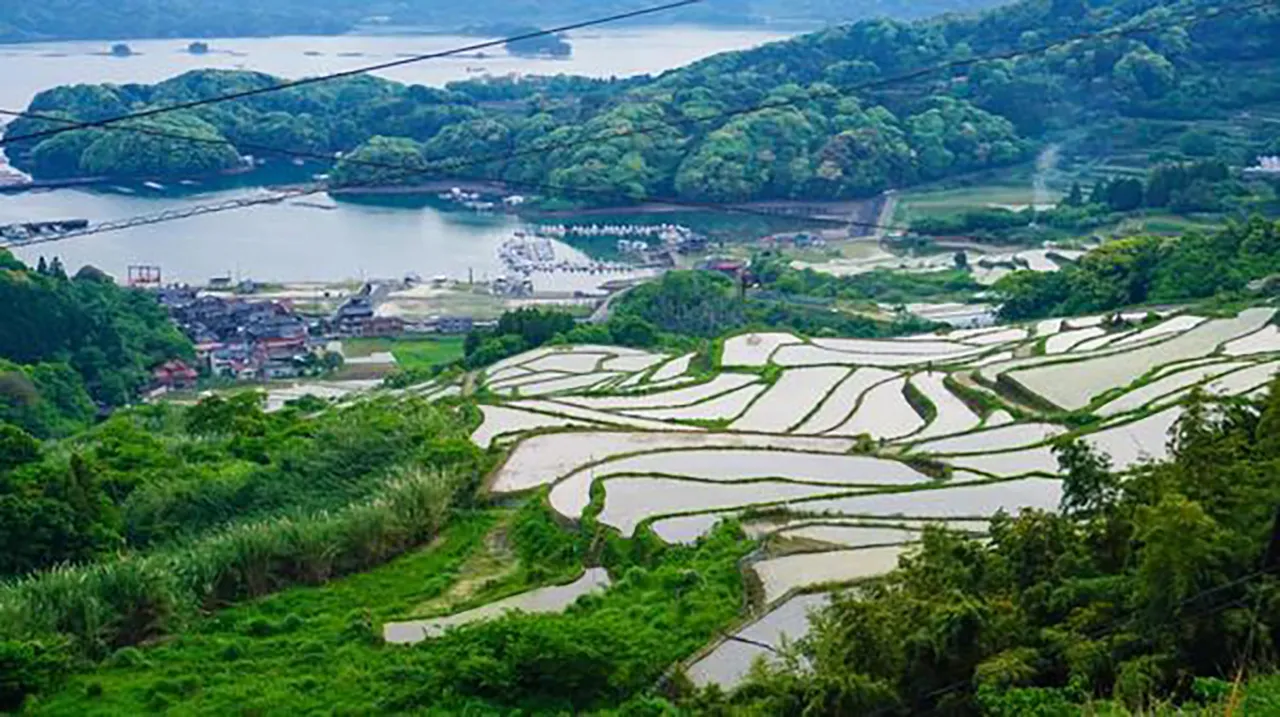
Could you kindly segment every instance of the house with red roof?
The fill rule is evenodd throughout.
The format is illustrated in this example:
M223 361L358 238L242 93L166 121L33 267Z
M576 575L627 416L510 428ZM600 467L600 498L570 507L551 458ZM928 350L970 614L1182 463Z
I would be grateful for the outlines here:
M153 369L153 382L156 387L161 387L172 390L179 390L193 388L197 385L199 375L197 371L180 360L171 360Z

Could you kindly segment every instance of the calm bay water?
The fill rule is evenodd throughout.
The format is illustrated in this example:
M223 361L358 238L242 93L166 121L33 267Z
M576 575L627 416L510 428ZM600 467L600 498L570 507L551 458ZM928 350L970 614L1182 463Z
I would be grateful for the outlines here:
M290 203L260 206L21 249L15 252L26 261L56 254L72 269L88 263L121 277L131 264L160 264L167 278L195 282L228 272L261 280L338 280L367 277L395 277L412 271L424 276L492 275L500 271L495 248L519 226L517 221L507 216L480 216L428 206L374 206L344 202L329 211ZM37 91L66 83L152 83L186 71L205 67L254 70L291 78L316 75L471 44L477 39L445 36L342 36L210 40L211 54L196 57L185 52L189 39L129 41L136 55L126 58L106 56L107 42L79 42L0 46L0 109L23 110ZM515 58L496 48L485 59L453 57L421 62L379 73L390 79L433 86L486 74L577 74L604 77L662 72L719 52L750 47L785 37L776 32L695 28L624 28L573 33L574 57L566 60ZM219 202L261 191L246 187L179 196L143 189L131 194L109 190L64 189L0 196L0 224L23 221L83 218L96 222L183 208L197 202Z

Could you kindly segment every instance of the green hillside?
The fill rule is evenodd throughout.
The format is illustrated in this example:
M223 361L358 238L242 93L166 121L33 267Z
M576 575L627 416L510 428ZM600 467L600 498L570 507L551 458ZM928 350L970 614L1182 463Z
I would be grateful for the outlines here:
M719 55L655 78L603 81L569 78L462 82L437 91L361 77L172 115L167 122L188 124L242 146L241 153L270 157L269 147L324 153L357 150L332 173L338 186L412 184L427 175L496 178L533 185L529 191L600 203L618 203L653 195L710 201L854 198L1027 161L1046 143L1070 140L1073 152L1088 157L1116 153L1117 128L1128 124L1133 146L1150 146L1161 123L1222 120L1280 97L1274 59L1280 52L1280 16L1268 6L1184 27L1178 21L1205 11L1197 3L1052 3L1028 0L975 17L947 17L910 23L871 19L747 51ZM219 166L224 148L205 144L175 154L167 137L72 133L11 148L15 164L40 176L180 174ZM57 88L37 96L30 109L83 120L274 83L274 78L249 73L195 72L157 85ZM1223 158L1235 167L1275 147L1273 135L1235 138ZM1070 43L1045 53L1031 50L1064 38L1134 26L1160 29ZM56 123L23 119L11 124L10 137L54 127ZM965 58L1021 50L1029 55L968 65ZM895 80L920 68L961 62L903 83ZM153 154L164 161L139 160Z

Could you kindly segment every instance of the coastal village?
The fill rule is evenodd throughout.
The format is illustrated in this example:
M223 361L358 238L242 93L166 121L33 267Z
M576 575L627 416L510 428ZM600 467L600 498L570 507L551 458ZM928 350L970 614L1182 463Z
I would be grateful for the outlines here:
M175 285L152 288L156 297L195 346L195 365L172 361L155 369L153 398L174 390L195 389L200 377L245 382L266 382L331 375L350 361L343 353L343 339L393 338L408 335L461 335L471 330L478 323L467 317L446 316L416 322L378 314L379 301L393 290L390 282L370 282L349 293L338 287L272 291L247 280L232 286L229 278L213 278L206 287ZM380 362L391 369L395 362L384 355ZM308 290L324 301L316 302L307 296Z
M442 276L425 280L413 273L397 279L378 279L355 283L300 283L274 285L226 276L212 277L201 286L161 283L159 267L135 267L128 281L133 287L151 291L195 347L194 364L174 360L154 369L152 398L199 388L202 379L263 384L332 377L339 371L365 380L384 376L396 368L394 357L385 352L368 357L346 356L344 341L367 339L418 339L459 336L493 324L503 311L524 306L551 306L572 311L586 321L615 293L676 265L678 258L707 250L707 238L685 227L671 224L651 225L543 225L534 230L517 232L496 251L505 273L487 280L457 280ZM577 235L615 239L622 261L574 260L557 251L558 242ZM535 282L575 276L585 288L535 291ZM706 265L732 274L741 270L742 262L709 260Z

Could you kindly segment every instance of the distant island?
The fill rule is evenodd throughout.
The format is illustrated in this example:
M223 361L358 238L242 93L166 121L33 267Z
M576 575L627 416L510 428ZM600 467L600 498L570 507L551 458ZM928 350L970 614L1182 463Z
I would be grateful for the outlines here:
M1178 63L1143 44L1125 44L1103 62L1052 55L1028 59L1016 74L997 64L933 82L895 83L890 91L859 91L855 102L841 90L912 72L922 66L1019 46L1035 28L1052 27L1058 36L1099 31L1119 20L1085 13L1066 21L1050 7L1020 5L980 25L957 15L911 25L872 20L717 56L656 76L601 80L573 76L476 78L437 88L411 86L375 77L341 78L272 96L272 102L226 104L221 112L173 111L145 119L146 133L76 131L47 135L57 122L28 115L8 124L10 136L41 134L36 141L12 141L5 147L12 166L39 179L122 177L171 178L241 170L253 144L338 158L328 180L337 189L415 186L426 176L550 184L562 198L582 197L603 203L641 202L649 195L712 203L855 200L976 172L1025 165L1056 143L1081 162L1105 158L1118 126L1153 132L1169 117L1202 120L1247 110L1263 96L1255 88L1275 86L1253 48L1231 49L1240 24L1200 32L1187 47L1164 48ZM1273 133L1234 141L1189 127L1162 143L1159 156L1123 177L1081 177L1054 216L1001 201L972 214L915 218L912 228L936 236L1029 235L1046 226L1059 233L1116 222L1114 215L1159 210L1183 214L1244 211L1276 195L1238 172L1239 158L1280 155ZM282 80L260 73L202 69L151 85L70 85L41 92L30 104L32 111L80 120L274 86ZM784 97L787 103L750 113L733 110ZM197 144L166 136L169 132L208 139ZM602 129L631 127L603 141ZM1240 80L1231 86L1216 84L1220 76ZM1216 88L1210 105L1199 91Z
M110 54L116 57L128 57L133 55L134 53L130 46L124 43L118 43L113 45L110 51Z
M566 58L572 56L572 46L562 35L550 34L506 42L505 47L510 54L523 57L547 57ZM538 33L539 29L531 26L516 29L515 31L503 34L516 37Z
M175 0L117 0L111 4L90 0L45 0L41 2L0 1L0 43L93 39L119 41L153 38L224 38L293 35L338 35L370 28L382 33L392 27L425 28L450 34L477 23L477 18L495 18L487 24L498 25L501 18L520 18L518 22L550 27L637 9L635 0L565 0L541 3L488 0L454 3L443 0L404 0L372 6L359 0L206 0L180 3ZM661 25L776 26L805 27L832 22L848 22L870 17L906 19L927 17L945 12L973 11L1000 4L1001 0L880 0L874 3L849 3L845 0L722 0L652 15L646 24Z
M194 55L204 55L210 53L210 48L208 44L209 43L197 41L189 44L187 50L188 53Z

